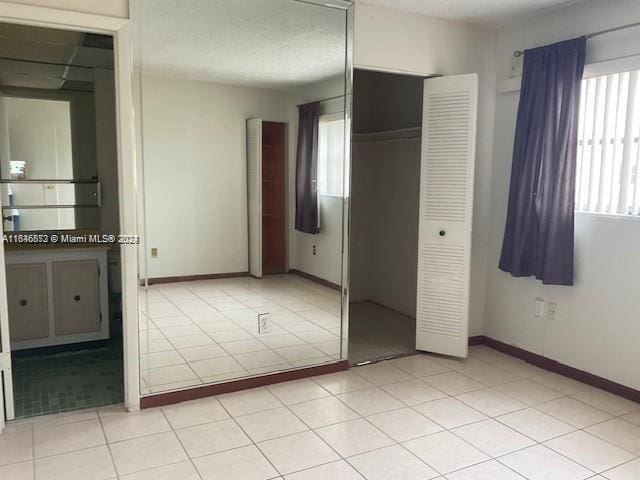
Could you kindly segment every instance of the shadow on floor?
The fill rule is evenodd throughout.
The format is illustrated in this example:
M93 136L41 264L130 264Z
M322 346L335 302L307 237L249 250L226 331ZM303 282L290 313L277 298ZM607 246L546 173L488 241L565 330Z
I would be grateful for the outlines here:
M416 327L415 320L398 312L370 302L359 302L350 304L349 317L349 363L353 365L366 361L373 360L415 352Z

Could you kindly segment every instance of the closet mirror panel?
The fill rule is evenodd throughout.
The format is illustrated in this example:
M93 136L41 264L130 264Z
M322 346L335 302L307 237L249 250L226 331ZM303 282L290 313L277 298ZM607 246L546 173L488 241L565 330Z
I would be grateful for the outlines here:
M347 32L350 1L230 0L178 2L171 0L136 0L131 2L134 43L134 80L139 178L144 194L139 197L138 214L143 238L140 244L140 341L141 393L146 395L335 362L345 358L342 339L342 301L346 147L348 63Z

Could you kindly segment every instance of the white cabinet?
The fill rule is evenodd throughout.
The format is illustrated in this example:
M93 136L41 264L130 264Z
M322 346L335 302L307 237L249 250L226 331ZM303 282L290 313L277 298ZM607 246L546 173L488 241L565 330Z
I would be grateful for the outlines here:
M101 322L99 287L100 272L97 258L87 260L61 261L52 262L54 313L56 319L55 324L55 335L64 335L94 332L99 331Z
M48 297L46 271L46 263L7 265L7 291L8 309L10 321L10 337L13 342L48 338L49 332Z
M85 249L55 249L6 251L9 320L12 349L16 350L99 340L109 338L107 264L106 249L89 248Z

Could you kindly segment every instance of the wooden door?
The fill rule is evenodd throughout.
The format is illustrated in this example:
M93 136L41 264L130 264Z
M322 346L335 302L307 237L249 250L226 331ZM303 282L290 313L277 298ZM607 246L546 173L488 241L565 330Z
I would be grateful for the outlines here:
M285 181L286 176L285 153L285 132L286 124L277 122L263 122L262 129L262 241L263 273L280 273L286 271L286 234Z

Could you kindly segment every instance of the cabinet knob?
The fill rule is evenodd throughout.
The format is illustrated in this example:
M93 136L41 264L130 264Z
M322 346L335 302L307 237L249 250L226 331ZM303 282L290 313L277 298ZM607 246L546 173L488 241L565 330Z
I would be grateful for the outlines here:
M21 301L19 302L21 306L26 306L28 303L26 299L21 299L23 300L19 300Z
M81 298L80 295L75 295L74 297L74 301L78 302L78 300L79 302Z
M440 236L443 237L446 235L446 231L444 230L440 230L439 233Z

